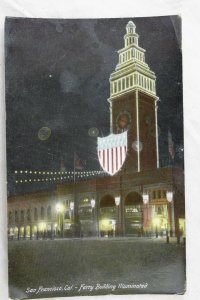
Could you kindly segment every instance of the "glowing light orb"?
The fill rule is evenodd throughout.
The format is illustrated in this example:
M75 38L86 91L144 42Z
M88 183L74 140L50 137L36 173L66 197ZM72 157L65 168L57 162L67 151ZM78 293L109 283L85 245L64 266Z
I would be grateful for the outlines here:
M99 130L95 127L93 127L89 129L88 132L89 136L93 137L97 137L99 133Z
M48 127L43 127L39 129L38 134L38 138L42 141L46 140L50 137L51 133L51 129Z

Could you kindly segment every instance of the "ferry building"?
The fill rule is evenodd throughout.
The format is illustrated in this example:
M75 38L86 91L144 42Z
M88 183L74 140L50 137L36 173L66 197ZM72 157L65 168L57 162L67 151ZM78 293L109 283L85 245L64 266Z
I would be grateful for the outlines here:
M159 98L156 93L156 75L149 67L145 59L145 50L139 46L139 37L134 23L130 20L126 27L126 32L124 36L124 47L118 51L119 58L117 66L110 76L110 96L108 100L110 107L110 133L112 140L108 138L106 144L98 139L98 147L97 154L102 168L105 172L104 176L95 175L90 179L84 178L70 182L58 184L54 191L44 191L8 197L8 228L9 236L14 239L26 238L83 237L95 236L102 237L129 236L177 236L184 235L185 228L184 197L184 174L182 169L171 167L159 167L159 147L157 117L157 103ZM122 141L121 137L126 134L126 142L123 152L121 146ZM119 144L111 147L114 140ZM62 177L64 172L59 172Z

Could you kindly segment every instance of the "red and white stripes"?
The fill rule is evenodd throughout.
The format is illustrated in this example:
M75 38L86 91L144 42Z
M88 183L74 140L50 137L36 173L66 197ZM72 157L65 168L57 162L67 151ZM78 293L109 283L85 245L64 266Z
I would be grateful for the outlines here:
M111 175L113 175L118 172L121 168L125 160L127 151L127 134L126 132L118 135L113 135L113 134L108 137L102 138L98 138L98 155L99 161L102 167L105 171Z

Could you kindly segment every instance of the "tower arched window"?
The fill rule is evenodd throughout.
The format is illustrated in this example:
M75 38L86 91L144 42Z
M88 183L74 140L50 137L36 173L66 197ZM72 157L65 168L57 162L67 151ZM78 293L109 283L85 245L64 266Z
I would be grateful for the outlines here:
M136 74L134 74L134 83L136 86Z
M44 207L41 207L41 220L44 220Z
M118 92L117 91L117 84L118 83L114 82L114 93Z
M121 91L121 80L119 80L118 83L118 91Z
M130 86L133 86L133 75L131 75L130 78Z
M144 78L144 86L146 89L146 78Z
M141 82L142 88L144 85L144 79L142 75L141 77Z
M126 89L125 88L125 79L123 77L122 82L122 90Z
M150 89L152 92L152 81L150 79Z
M139 84L141 87L141 75L139 75Z
M52 217L51 206L48 206L47 211L47 219L50 220L51 220Z
M126 77L126 87L129 88L129 77Z

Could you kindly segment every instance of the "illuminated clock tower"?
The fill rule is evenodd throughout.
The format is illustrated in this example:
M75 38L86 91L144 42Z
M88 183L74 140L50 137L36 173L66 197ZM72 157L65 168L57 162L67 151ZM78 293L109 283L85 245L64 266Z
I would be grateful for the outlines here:
M126 33L124 37L124 48L118 51L119 57L119 61L114 72L110 75L110 97L108 100L110 104L110 125L111 133L116 134L128 130L128 149L127 156L124 168L127 170L131 169L137 172L149 169L158 168L159 166L158 139L157 116L157 104L158 98L156 95L155 83L156 79L155 73L151 71L148 65L145 61L145 50L138 45L138 39L139 37L135 30L136 28L135 24L131 21L129 21L126 27Z

